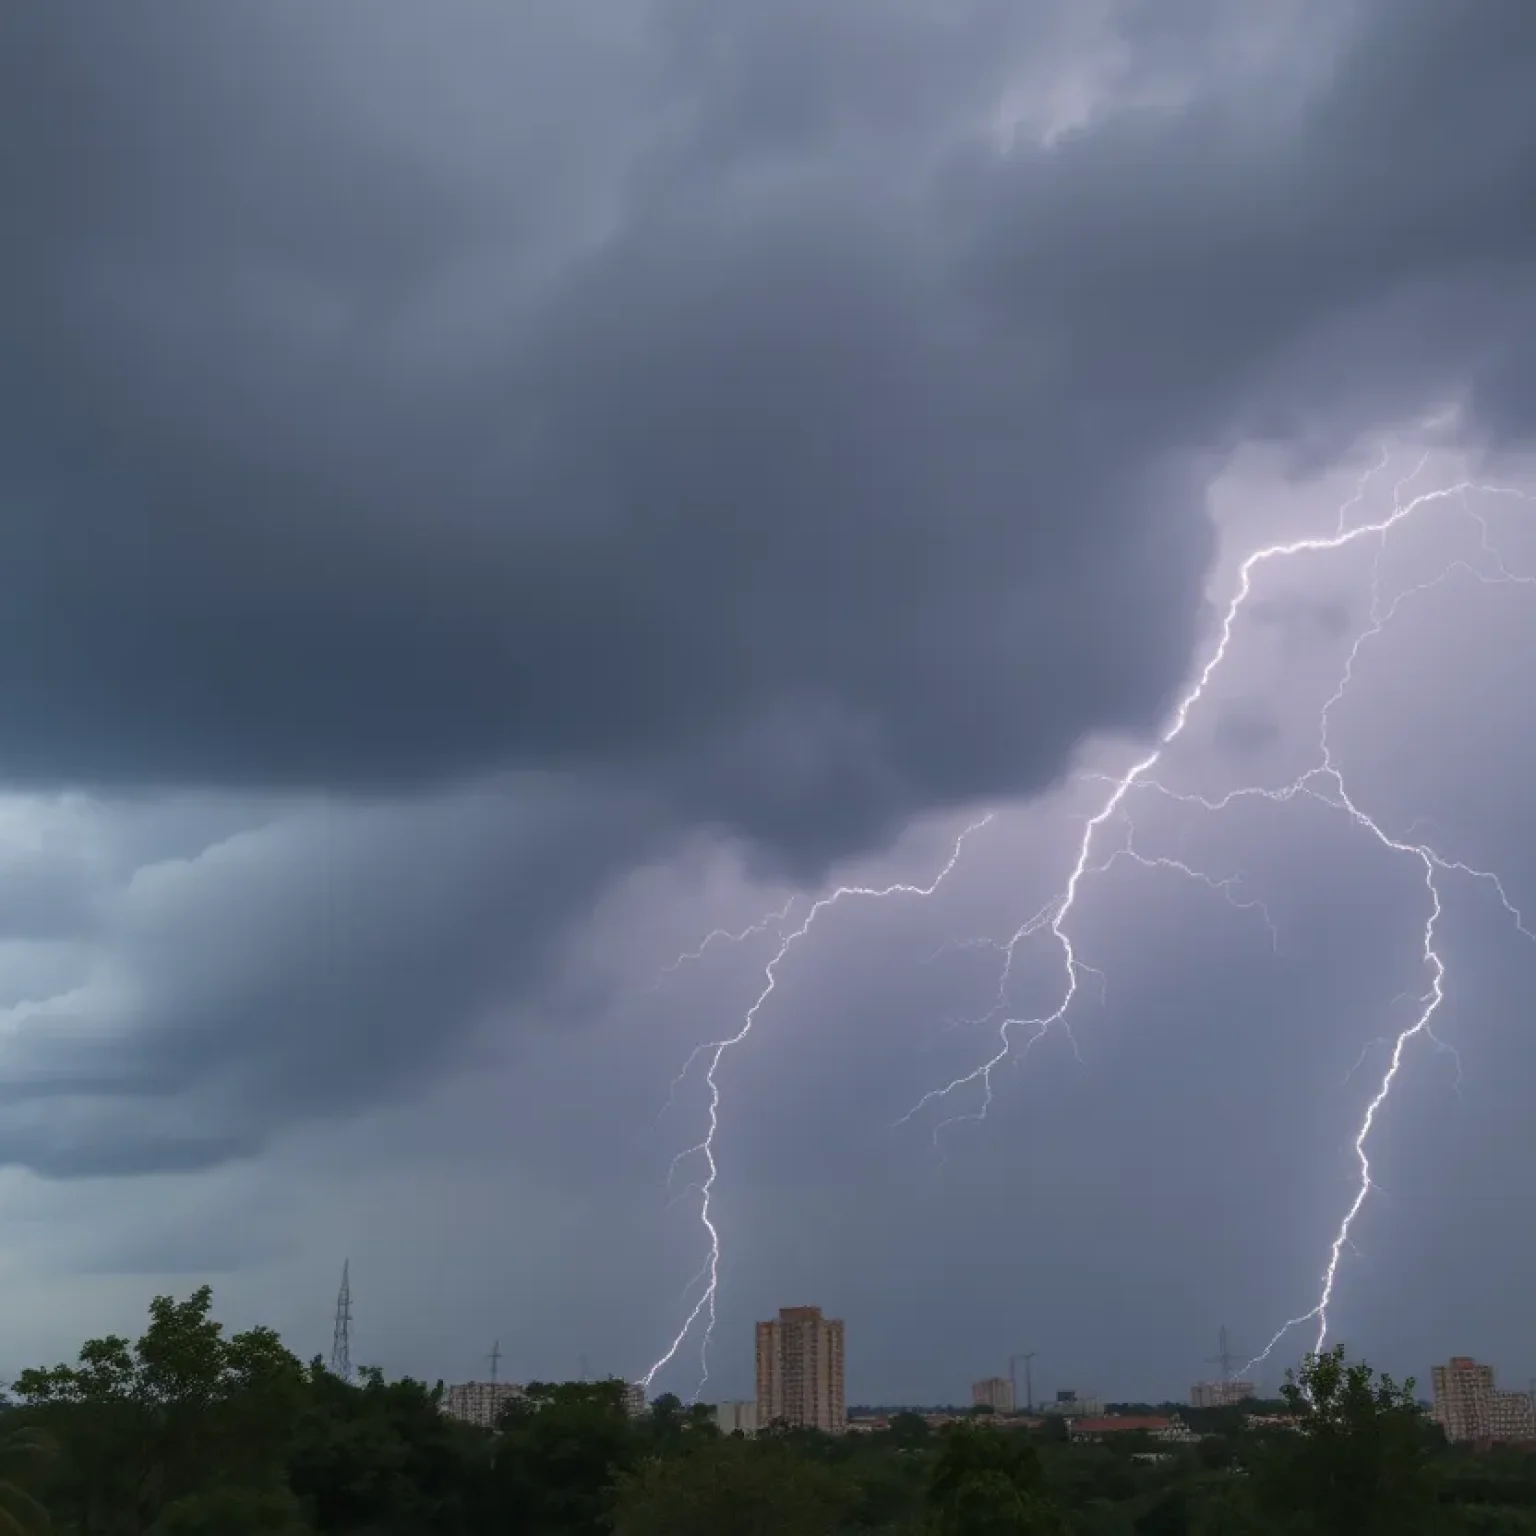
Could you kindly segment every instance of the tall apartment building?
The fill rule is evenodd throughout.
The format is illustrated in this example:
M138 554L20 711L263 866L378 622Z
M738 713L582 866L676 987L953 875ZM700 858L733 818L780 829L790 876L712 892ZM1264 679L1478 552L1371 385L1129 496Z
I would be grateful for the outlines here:
M469 1382L448 1387L441 1402L441 1412L447 1416L484 1429L495 1429L501 1409L510 1401L523 1396L523 1387L512 1383L500 1382Z
M1203 1382L1194 1384L1191 1389L1190 1402L1193 1408L1214 1408L1232 1406L1257 1397L1253 1382L1237 1380L1223 1380L1215 1382Z
M1453 1357L1447 1364L1432 1366L1433 1414L1449 1441L1455 1443L1490 1439L1492 1426L1492 1400L1494 1392L1494 1372L1491 1366L1480 1364L1469 1357Z
M971 1388L972 1405L988 1407L998 1414L1012 1414L1015 1409L1014 1394L1011 1381L1007 1378L993 1377L974 1382Z
M1536 1405L1529 1394L1496 1390L1493 1368L1467 1357L1453 1357L1447 1364L1433 1366L1434 1416L1451 1442L1502 1441L1523 1441L1536 1439Z
M846 1430L844 1321L824 1318L819 1307L781 1308L777 1319L756 1324L757 1419L761 1427L781 1419L792 1425L841 1434Z

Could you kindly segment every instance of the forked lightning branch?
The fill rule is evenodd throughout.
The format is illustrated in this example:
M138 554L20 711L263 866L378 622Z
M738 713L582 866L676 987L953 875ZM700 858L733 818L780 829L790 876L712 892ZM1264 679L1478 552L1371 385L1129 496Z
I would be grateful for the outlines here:
M1482 508L1489 498L1526 503L1532 499L1513 487L1462 480L1408 496L1425 463L1396 484L1390 510L1375 520L1356 520L1370 485L1388 466L1385 454L1339 511L1333 533L1267 545L1244 559L1209 655L1176 706L1155 744L1119 777L1104 778L1105 795L1097 810L1085 820L1075 858L1057 895L1018 926L1003 945L994 1008L975 1023L995 1026L995 1047L973 1069L927 1092L897 1124L970 1095L973 1104L937 1121L935 1136L958 1121L986 1119L997 1069L1055 1030L1066 1030L1085 975L1097 973L1082 960L1073 938L1073 919L1093 881L1125 861L1172 871L1218 890L1235 904L1264 910L1260 903L1236 901L1230 879L1218 879L1178 859L1143 857L1123 831L1116 846L1110 829L1123 826L1134 837L1129 813L1138 796L1160 796L1216 814L1241 801L1260 799L1282 804L1304 797L1338 813L1342 834L1365 835L1388 857L1410 863L1422 879L1421 987L1412 1020L1396 1036L1352 1141L1357 1177L1322 1259L1317 1292L1311 1305L1283 1323L1244 1372L1264 1361L1293 1329L1315 1324L1311 1347L1321 1349L1328 1336L1329 1314L1344 1250L1374 1185L1368 1145L1412 1045L1421 1036L1430 1037L1451 977L1437 941L1445 894L1453 880L1485 888L1525 938L1536 938L1495 873L1478 869L1415 837L1383 826L1351 790L1329 736L1334 716L1353 688L1357 663L1369 647L1389 643L1390 624L1402 610L1457 577L1492 585L1536 586L1536 574L1511 570L1496 546ZM1168 749L1182 736L1228 658L1243 611L1268 567L1324 559L1348 547L1374 544L1367 623L1354 639L1336 685L1318 715L1315 761L1298 778L1280 786L1242 785L1217 798L1180 793L1155 777ZM988 815L965 829L928 883L838 888L814 901L799 924L786 931L793 902L735 934L718 930L667 969L699 958L711 942L739 943L775 931L779 942L765 969L763 987L732 1033L696 1049L685 1068L706 1059L707 1119L703 1138L673 1159L672 1174L692 1159L702 1164L703 1177L694 1184L704 1242L703 1264L684 1293L685 1316L673 1339L640 1380L647 1386L697 1334L702 1392L717 1310L722 1249L713 1211L720 1174L715 1152L722 1107L720 1071L732 1050L747 1038L778 988L784 961L833 907L849 900L932 897L960 862L967 842L991 822ZM1395 532L1409 521L1434 515L1468 517L1480 533L1476 555L1450 561L1432 578L1385 597L1380 560ZM1031 1016L1013 1012L1009 1001L1016 956L1035 939L1053 945L1060 960L1060 984L1053 1005Z

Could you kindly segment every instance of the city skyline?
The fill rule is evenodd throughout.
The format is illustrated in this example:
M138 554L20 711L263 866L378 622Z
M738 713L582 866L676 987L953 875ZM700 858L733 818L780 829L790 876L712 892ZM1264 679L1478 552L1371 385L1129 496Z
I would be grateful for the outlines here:
M846 1394L845 1321L825 1318L819 1306L780 1307L777 1318L755 1324L756 1395L746 1399L719 1392L703 1400L723 1410L725 1431L743 1427L749 1432L776 1419L824 1429L856 1407L897 1407ZM1495 1439L1536 1441L1536 1379L1524 1391L1496 1388L1496 1366L1455 1354L1431 1366L1423 1379L1411 1374L1417 1395L1452 1442ZM1193 1383L1182 1397L1135 1395L1110 1400L1072 1388L1059 1388L1026 1405L1011 1374L974 1378L969 1387L968 1405L1004 1415L1075 1415L1092 1419L1113 1409L1115 1402L1181 1404L1197 1409L1234 1407L1278 1399L1279 1389L1264 1391L1261 1383L1230 1376ZM476 1423L494 1411L484 1405L494 1396L498 1403L521 1393L525 1383L498 1383L493 1379L449 1385L450 1410ZM810 1352L830 1345L829 1354L799 1400L785 1390L783 1376L786 1359L793 1354L796 1378L805 1374L806 1338L813 1337ZM642 1384L611 1375L606 1379L624 1381L630 1411L640 1412L648 1400ZM928 1396L904 1404L962 1408L962 1400ZM1220 1357L1205 1357L1205 1363L1230 1364L1227 1329L1219 1329ZM1346 1342L1339 1341L1347 1362L1355 1362ZM488 1356L494 1366L500 1361L499 1346ZM584 1356L582 1381L590 1379Z
M594 1368L591 1354L578 1354L572 1371L556 1367L543 1372L521 1369L517 1357L504 1352L497 1338L488 1350L468 1357L492 1371L463 1373L440 1367L393 1372L443 1383L454 1412L473 1423L489 1422L500 1404L520 1394L530 1382L622 1381L633 1412L668 1389L649 1389L621 1370ZM1198 1408L1234 1406L1248 1399L1271 1401L1278 1397L1285 1370L1300 1367L1300 1359L1281 1363L1273 1378L1256 1380L1228 1377L1192 1381L1181 1390L1104 1392L1059 1386L1049 1374L1031 1379L1035 1414L1069 1411L1094 1415L1114 1404L1183 1404ZM847 1389L842 1319L823 1320L821 1307L778 1308L778 1315L821 1323L836 1330L838 1371L844 1380L837 1397L847 1408L904 1404L957 1408L986 1401L1001 1412L1025 1413L1022 1384L1016 1388L1011 1375L1025 1354L998 1357L1004 1372L988 1376L971 1374L963 1390L959 1386L966 1364L953 1361L944 1376L950 1387L915 1392L900 1398ZM1454 1354L1423 1367L1403 1366L1371 1358L1366 1363L1403 1381L1413 1379L1418 1400L1433 1407L1437 1422L1446 1423L1439 1406L1447 1390L1442 1381L1459 1382L1456 1367L1466 1367L1474 1384L1465 1391L1491 1398L1477 1413L1500 1416L1500 1438L1516 1438L1508 1426L1528 1410L1536 1416L1536 1377L1528 1378L1526 1389L1494 1388L1495 1376L1502 1371L1505 1379L1521 1379L1506 1367ZM762 1415L762 1381L749 1379L745 1392L740 1381L721 1379L697 1400L741 1406ZM336 1301L330 1366L334 1369L343 1307L349 1326L353 1318L349 1260L344 1266L343 1289ZM763 1330L777 1325L759 1320L754 1326L754 1377L762 1357ZM1227 1330L1219 1329L1220 1356L1195 1356L1205 1364L1229 1361ZM1065 1360L1057 1365L1061 1381L1082 1382L1088 1378ZM1347 1340L1334 1340L1352 1363L1361 1358ZM378 1360L367 1354L353 1359L352 1368L376 1366ZM320 1352L284 1341L303 1360ZM1049 1354L1029 1350L1029 1361L1043 1358L1048 1372L1053 1364ZM1013 1402L1012 1410L997 1407L1003 1395ZM13 1373L0 1368L0 1389ZM215 1315L228 1328L229 1318L221 1317L215 1296ZM1477 1438L1457 1431L1456 1438ZM857 1374L858 1351L852 1356Z
M489 1373L428 1366L414 1370L396 1368L394 1373L444 1383L450 1411L474 1423L489 1423L498 1407L534 1381L556 1382L610 1380L623 1382L632 1411L670 1389L647 1389L630 1374L614 1369L594 1369L592 1355L579 1353L571 1369L556 1367L543 1371L521 1369L518 1358L505 1352L498 1337L486 1351L464 1357L492 1367ZM1037 1350L1028 1352L1030 1363L1043 1358L1048 1374L1031 1379L1035 1414L1061 1411L1064 1400L1073 1400L1071 1411L1093 1415L1116 1403L1186 1405L1198 1408L1236 1405L1248 1399L1275 1400L1286 1369L1299 1369L1301 1359L1281 1363L1273 1378L1253 1380L1230 1377L1192 1381L1180 1390L1104 1392L1059 1386L1051 1375L1052 1357ZM1502 1371L1504 1379L1521 1379L1505 1366L1478 1361L1468 1355L1451 1355L1447 1366L1442 1352L1431 1365L1418 1367L1368 1359L1373 1369L1394 1375L1400 1383L1412 1377L1418 1400L1433 1407L1436 1420L1454 1429L1440 1414L1445 1372L1465 1365L1475 1379L1470 1391L1492 1397L1478 1412L1491 1423L1496 1412L1501 1426L1499 1438L1517 1438L1508 1427L1528 1411L1536 1416L1536 1378L1528 1378L1527 1389L1494 1389L1495 1376ZM943 1377L948 1388L936 1384L900 1398L842 1387L839 1398L848 1407L912 1405L956 1409L986 1401L997 1407L1001 1394L1014 1401L1011 1411L1024 1414L1023 1385L1016 1387L1010 1374L1025 1357L1022 1352L996 1359L1003 1373L977 1376L973 1369L962 1390L965 1362L952 1362ZM762 1415L761 1384L721 1378L697 1399ZM336 1348L343 1308L349 1325L353 1321L350 1263L346 1261L333 1321L331 1367L336 1369ZM1231 1362L1226 1328L1218 1329L1220 1355L1193 1357L1206 1364ZM1056 1363L1060 1381L1083 1382L1088 1378L1065 1360ZM819 1307L780 1307L778 1315L822 1319ZM842 1318L829 1321L837 1331L839 1368L846 1379ZM755 1324L754 1375L762 1353L762 1330L773 1325L759 1321ZM1334 1340L1351 1362L1361 1358L1347 1340ZM379 1361L369 1354L352 1359L353 1368L375 1366ZM320 1352L284 1341L303 1360ZM0 1390L14 1372L0 1369ZM859 1358L856 1350L853 1356L856 1389ZM1457 1431L1456 1438L1475 1438ZM215 1296L215 1317L221 1316Z

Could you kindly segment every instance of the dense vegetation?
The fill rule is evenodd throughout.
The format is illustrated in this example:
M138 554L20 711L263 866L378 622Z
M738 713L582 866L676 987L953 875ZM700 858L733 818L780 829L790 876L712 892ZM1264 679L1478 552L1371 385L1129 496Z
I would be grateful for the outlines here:
M1300 1430L1254 1433L1234 1410L1197 1416L1206 1432L1194 1445L1171 1446L1125 1436L1101 1445L1069 1445L1060 1436L974 1421L934 1433L917 1414L898 1415L887 1431L836 1438L786 1430L722 1439L704 1411L663 1397L639 1420L625 1414L621 1383L537 1385L492 1434L444 1418L437 1389L368 1371L353 1385L293 1358L268 1329L227 1337L213 1320L206 1288L184 1302L156 1299L143 1338L92 1340L74 1365L24 1372L0 1421L0 1536L46 1530L107 1536L879 1536L1265 1536L1417 1536L1536 1533L1536 1466L1519 1454L1453 1455L1414 1406L1410 1391L1335 1353L1309 1360L1285 1393Z

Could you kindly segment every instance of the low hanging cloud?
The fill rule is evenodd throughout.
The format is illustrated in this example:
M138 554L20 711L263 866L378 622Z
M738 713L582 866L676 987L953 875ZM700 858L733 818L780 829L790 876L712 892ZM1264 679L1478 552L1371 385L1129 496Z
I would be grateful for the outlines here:
M49 935L51 966L42 974L29 947L0 946L5 1072L0 1078L0 1160L57 1175L174 1171L250 1155L278 1130L412 1097L448 1067L460 1065L507 996L530 1003L557 983L554 966L565 926L615 860L634 861L650 848L655 823L621 801L598 802L545 781L493 782L409 807L337 803L229 805L219 835L189 853L143 858L114 837L111 822L135 820L133 805L56 807L45 830L50 853L4 867L11 889L46 890L75 883L87 896ZM130 858L101 858L103 845Z

